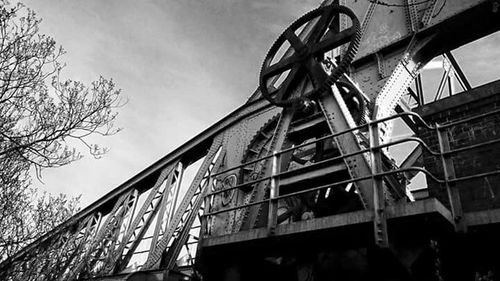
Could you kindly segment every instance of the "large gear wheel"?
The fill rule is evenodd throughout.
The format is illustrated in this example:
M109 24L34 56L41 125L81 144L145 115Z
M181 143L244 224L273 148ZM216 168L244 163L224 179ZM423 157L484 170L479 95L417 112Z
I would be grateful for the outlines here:
M336 5L328 5L314 10L306 14L293 23L280 35L267 54L262 66L260 76L260 88L262 95L274 105L282 107L291 106L302 100L309 98L325 91L343 75L352 61L359 46L361 35L359 20L348 7ZM346 53L338 65L332 70L329 76L321 66L325 53L349 42ZM293 85L297 78L305 74L311 80L314 89L300 96L290 96ZM341 14L347 15L352 21L352 27L339 32L335 20ZM303 27L314 20L318 20L306 38L299 38L295 33ZM287 42L291 45L292 53L284 56L278 62L273 63L281 48ZM283 81L275 88L274 83L279 80Z

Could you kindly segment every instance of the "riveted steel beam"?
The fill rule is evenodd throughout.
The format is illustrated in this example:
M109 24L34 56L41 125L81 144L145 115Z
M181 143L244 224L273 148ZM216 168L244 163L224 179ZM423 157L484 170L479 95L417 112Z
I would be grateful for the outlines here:
M150 269L154 267L160 259L162 254L166 249L178 226L186 212L197 190L199 189L200 185L205 178L207 173L210 174L211 170L209 168L213 167L212 162L220 150L223 143L223 135L220 135L215 138L213 143L197 173L186 193L182 201L176 211L175 215L163 237L158 242L153 251L150 252L147 260L143 267L145 269Z
M356 126L336 86L332 86L332 94L325 94L319 99L319 103L332 133L344 131ZM344 159L344 161L352 178L356 178L366 176L371 174L371 168L365 154L358 154ZM348 154L362 150L362 149L357 138L353 132L349 132L335 138L335 143L341 154ZM373 190L370 180L363 180L355 183L360 199L366 209L373 209Z
M295 112L294 106L289 108L284 108L272 137L268 150L269 152L280 150L284 142L292 119ZM263 206L259 205L248 207L245 211L244 218L235 224L236 229L241 230L245 230L253 228L262 210ZM259 201L263 200L268 188L268 182L264 181L255 185L251 193L244 199L244 204L251 202ZM271 175L272 165L272 161L264 160L264 177Z
M130 192L120 196L112 210L99 230L96 236L91 240L90 244L83 255L75 265L70 271L69 275L67 276L67 280L73 280L77 278L85 267L89 261L89 258L92 258L92 254L96 249L99 250L98 247L103 241L106 237L112 231L115 226L115 224L121 214L123 210L122 206L124 202L130 194Z
M113 260L109 263L107 271L110 273L113 272L118 272L122 270L126 267L149 227L152 221L159 209L160 202L163 195L161 188L167 177L172 174L173 171L178 162L174 162L173 164L164 167L157 180L140 209L135 217L116 252ZM164 188L168 189L169 185Z
M188 253L190 256L189 249L187 244L190 233L193 223L198 216L201 207L204 202L205 196L211 188L210 184L210 180L205 182L209 184L200 185L198 191L194 194L198 194L191 199L190 206L188 210L186 210L187 215L181 220L180 231L171 244L171 245L165 255L163 267L168 271L174 268L178 257L181 251L183 246L188 249ZM212 167L210 171L218 171L224 159L227 150L223 148Z

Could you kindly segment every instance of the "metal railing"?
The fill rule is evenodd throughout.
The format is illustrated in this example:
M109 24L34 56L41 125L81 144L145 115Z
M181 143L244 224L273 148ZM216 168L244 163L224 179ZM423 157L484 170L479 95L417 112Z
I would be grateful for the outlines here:
M453 155L474 149L500 143L500 138L454 149L450 149L450 141L447 136L449 128L492 115L499 114L500 110L490 112L442 125L430 125L418 114L411 112L406 112L370 122L350 129L325 136L309 142L271 153L265 156L224 170L211 175L210 191L206 196L205 205L207 210L202 217L204 227L201 236L210 235L208 223L209 218L219 214L238 210L261 204L268 204L269 208L267 226L269 233L273 233L277 223L277 215L278 201L290 197L365 180L372 180L374 191L378 190L379 194L374 196L373 200L376 200L374 213L376 221L378 215L382 216L379 223L385 224L383 195L381 195L383 177L413 171L425 173L427 179L446 187L452 215L455 219L457 231L465 227L459 223L463 214L457 194L458 190L452 187L456 183L489 176L500 175L500 170L496 170L467 176L456 177L453 168L453 164L450 160ZM282 155L312 144L350 133L365 129L370 133L370 140L369 147L350 153L313 163L306 167L309 169L323 165L327 162L333 162L343 160L352 156L362 154L370 154L370 159L372 170L371 174L330 183L280 195L280 188L279 179L294 171L280 171L280 164ZM383 171L381 166L382 158L381 150L397 145L411 142L416 143L422 147L428 155L440 158L443 165L443 173L444 177L440 178L424 168L414 166L387 171ZM437 152L420 138L413 136L405 136L382 144L378 143L379 124L385 122L404 117L405 116L412 118L422 129L435 131L439 145ZM212 211L211 203L216 195L254 185L264 181L270 181L270 191L269 198ZM272 160L270 172L262 177L235 185L226 189L214 190L218 179L217 177L253 164L268 160Z

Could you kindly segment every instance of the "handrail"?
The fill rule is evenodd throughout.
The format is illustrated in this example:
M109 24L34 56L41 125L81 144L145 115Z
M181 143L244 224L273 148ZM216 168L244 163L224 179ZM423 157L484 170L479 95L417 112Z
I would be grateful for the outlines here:
M359 181L370 179L374 176L385 176L393 174L411 171L417 171L422 172L427 175L430 179L439 184L444 184L446 181L437 177L424 168L418 167L409 167L407 168L394 170L376 174L374 175L369 175L352 179L336 182L319 186L282 195L276 197L274 198L278 200L324 189ZM228 212L244 208L269 202L270 199L265 199L263 200L257 201L233 207L215 211L204 214L201 216L208 217L213 216L221 213ZM494 175L500 175L500 170L495 170L495 171L473 175L456 178L448 181L449 183L453 183L463 181ZM221 190L224 192L229 190ZM216 194L208 194L208 196ZM216 192L217 194L222 192Z
M435 176L431 173L425 169L420 167L409 167L407 168L401 169L383 172L384 173L378 173L374 175L369 175L365 176L341 181L327 184L307 189L281 195L275 197L277 200L295 196L324 189L359 181L370 179L375 176L383 176L410 171L417 171L422 172L429 176L434 182L441 184L445 183L445 179L440 179ZM257 201L237 206L211 212L202 215L206 217L216 215L222 213L244 208L265 203L269 202L270 199L266 199ZM218 190L218 192L209 194L208 196L214 195L222 192ZM222 190L223 193L228 191L231 189L225 189L227 190ZM461 178L458 178L452 181L457 181L461 180ZM500 169L497 173L500 174Z
M430 130L434 130L438 127L429 125L421 116L416 113L412 112L405 112L387 117L380 119L371 121L366 123L346 130L321 137L311 142L305 143L295 146L281 150L275 153L282 154L325 140L330 138L334 138L351 132L357 131L363 128L368 128L370 126L384 122L404 116L409 116L416 117L420 122L423 127ZM219 175L224 174L230 171L238 169L273 157L273 153L269 153L268 155L263 156L260 158L243 163L213 174L214 177ZM375 149L387 147L389 143L387 143L380 146L372 147ZM426 147L429 152L434 155L441 155L438 153L433 151ZM418 141L422 144L426 146L425 143ZM369 150L362 152L369 152ZM445 127L439 127L440 129ZM348 156L357 155L355 154L351 155ZM344 157L348 157L346 154Z
M411 167L376 173L331 183L310 188L281 195L276 195L269 198L240 205L205 213L202 217L205 218L219 214L245 208L256 205L275 202L282 199L337 186L365 180L374 179L404 172L415 171L424 173L428 179L440 185L460 182L478 178L496 175L500 175L500 169L479 174L452 178L448 178L445 172L445 178L440 178L424 168L411 166ZM377 124L405 116L412 116L425 130L434 130L438 135L443 133L451 127L488 116L500 113L500 110L496 110L443 125L436 124L430 126L421 116L413 112L405 112L369 122L346 130L321 137L310 142L287 148L280 151L275 151L257 159L232 167L220 172L211 175L213 178L231 171L275 157L288 153L303 147L307 146L348 133L364 129L377 128ZM323 165L329 162L333 162L357 155L364 154L385 148L405 143L414 142L418 143L430 155L436 157L447 157L462 152L498 143L500 143L500 139L496 139L466 146L451 150L447 149L446 151L440 146L438 152L430 148L428 144L421 139L412 135L407 135L379 145L374 145L372 142L369 147L350 153L326 159L312 164L303 168L308 169ZM260 182L276 179L287 175L293 172L300 171L300 168L289 171L273 171L270 175L228 188L213 191L206 195L207 198L247 186Z
M356 131L363 128L367 128L372 125L388 121L404 116L409 116L416 117L424 128L431 130L439 129L440 130L446 129L453 126L499 113L500 113L500 109L475 116L439 126L430 126L419 114L412 112L404 112L380 119L371 121L361 125L339 132L322 137L310 142L287 148L277 152L279 154L283 154L327 139L332 138L351 132ZM269 154L257 159L250 161L241 164L213 174L214 177L228 172L234 170L271 158L274 154L270 153ZM445 152L442 154L447 155L471 149L498 142L500 142L500 140L494 140L483 144L477 144ZM442 153L431 150L428 145L419 138L414 137L410 137L407 139L411 139L419 143L433 156L440 156ZM375 149L383 148L402 143L397 141L389 142L372 148ZM343 155L347 157L355 155L360 153L349 155ZM362 153L368 152L369 150L364 149Z
M440 156L441 154L430 149L428 145L419 138L415 137L409 137L397 140L393 142L386 143L381 145L375 146L372 149L377 149L389 147L393 145L399 144L411 141L417 142L423 146L431 155L436 156ZM318 162L312 164L308 166L308 168L322 165L327 162L332 162L357 155L369 152L371 149L367 148L355 152L346 154L339 156L334 157ZM209 196L215 195L237 189L247 186L252 185L259 182L271 179L272 176L266 176L259 179L254 180L221 190L214 191L206 195ZM233 167L222 172L213 174L212 177L216 177L218 175L224 174L231 170L237 169ZM280 176L284 174L289 173L289 171L285 171L274 176ZM307 144L312 144L316 142L311 142ZM256 160L262 161L262 158ZM270 158L267 157L263 159Z

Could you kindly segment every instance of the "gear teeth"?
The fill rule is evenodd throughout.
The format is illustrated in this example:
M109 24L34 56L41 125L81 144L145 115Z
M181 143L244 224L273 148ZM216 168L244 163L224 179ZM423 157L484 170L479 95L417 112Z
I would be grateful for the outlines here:
M357 99L360 103L355 109L349 109L350 112L356 124L359 125L366 124L366 118L369 114L368 106L367 105L368 101L365 98L354 86L349 83L339 81L335 84L345 87L354 92ZM349 102L343 97L345 102Z
M285 38L285 34L287 30L289 30L292 26L297 25L305 18L317 13L320 9L324 9L324 7L320 7L310 11L299 18L286 28L284 32L281 33L271 46L266 55L263 63L260 70L259 74L260 80L259 87L262 95L267 99L273 104L277 106L283 107L287 107L292 105L295 102L291 100L284 100L278 103L272 99L267 89L267 84L262 82L268 82L263 80L263 70L267 68L266 63L270 62L274 57L277 53L281 46L286 42ZM296 53L290 45L290 48L293 52L292 55Z
M249 144L246 149L244 154L242 158L242 163L245 163L255 159L261 155L261 151L265 148L265 143L272 138L272 133L278 124L281 115L282 114L278 113L267 121L257 132L252 138ZM231 226L234 228L230 231L233 233L239 231L241 226L248 218L249 213L248 210L243 210L243 212L238 215L235 215L235 223ZM242 183L248 180L247 176L254 173L258 168L256 167L257 163L253 164L246 167L251 167L251 169L241 169L239 175L239 182ZM255 197L255 193L253 188L247 192L243 195L245 203L252 202ZM260 141L264 141L264 145L256 149L255 145L256 146ZM264 172L261 167L257 178L263 176ZM253 152L257 150L257 154Z
M331 85L332 85L347 71L348 67L354 58L360 45L362 34L359 21L353 11L344 6L332 4L330 5L317 8L303 15L303 16L296 20L288 27L285 30L272 45L266 55L259 74L259 87L262 95L274 105L282 107L287 107L293 105L298 100L303 99L328 90ZM356 29L354 35L352 38L346 53L344 57L337 67L332 72L322 85L314 85L317 84L315 77L310 77L315 89L307 94L306 96L296 99L281 100L277 101L272 98L268 90L266 81L263 76L264 71L270 64L270 63L279 50L280 47L286 42L285 33L291 29L296 29L312 20L311 17L322 16L321 10L333 9L350 17L352 21L352 28Z
M348 8L344 6L338 6L339 10L350 17L352 21L352 26L356 31L353 37L344 57L337 67L333 70L329 77L325 82L322 87L322 92L328 90L333 84L337 82L340 77L347 71L349 66L353 60L359 48L362 36L362 32L361 30L359 21L353 12Z
M281 114L279 113L269 119L258 131L252 138L249 144L246 149L244 154L242 158L242 164L250 161L254 159L254 157L259 155L259 151L255 149L255 145L261 138L270 139L273 135L265 131L270 127L274 127L278 122ZM240 172L240 182L243 184L245 175L244 170L248 171L250 169L242 169ZM277 123L274 125L272 124ZM254 170L254 168L251 169Z

